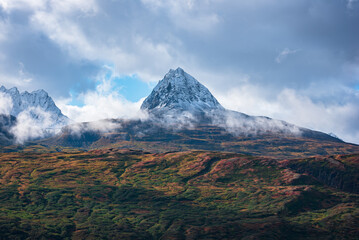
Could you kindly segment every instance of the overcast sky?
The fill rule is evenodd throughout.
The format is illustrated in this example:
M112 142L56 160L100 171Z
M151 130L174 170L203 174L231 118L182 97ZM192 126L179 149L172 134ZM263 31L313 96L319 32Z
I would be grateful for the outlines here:
M165 0L0 0L0 84L8 88L15 86L22 90L46 89L65 114L78 121L94 120L107 117L135 116L143 98L147 96L158 81L172 68L181 67L210 89L214 95L224 107L254 115L263 115L288 121L304 127L335 134L347 141L359 143L359 0L351 0Z

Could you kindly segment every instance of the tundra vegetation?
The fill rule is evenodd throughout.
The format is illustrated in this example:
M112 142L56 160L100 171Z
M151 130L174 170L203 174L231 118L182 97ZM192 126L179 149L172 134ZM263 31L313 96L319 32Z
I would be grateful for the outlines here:
M32 145L13 152L0 154L0 239L304 239L356 239L359 235L359 154L338 155L291 159L245 155L237 153L196 150L178 152L152 153L139 150L113 149L109 148L86 151L68 148L64 148L60 151L38 145Z

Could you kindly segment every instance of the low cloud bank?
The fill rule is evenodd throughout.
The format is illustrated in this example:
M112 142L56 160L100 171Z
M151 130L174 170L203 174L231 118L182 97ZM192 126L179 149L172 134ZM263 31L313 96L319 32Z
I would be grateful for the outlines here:
M263 89L258 86L247 84L243 84L241 87L233 88L225 94L218 94L218 99L224 107L233 110L256 116L260 115L268 116L275 119L280 119L298 126L328 133L333 133L343 140L348 142L359 143L359 127L358 123L359 115L359 92L341 87L334 88L329 92L324 88L316 87L305 92L299 92L292 89L284 89L274 96L268 96L266 89ZM339 101L335 98L336 94L340 98L345 95L345 101ZM326 99L325 103L317 99Z
M240 113L228 110L222 113L224 115L214 116L213 119L214 124L224 128L229 132L237 136L247 136L260 135L269 133L274 134L278 134L286 136L300 136L302 132L299 127L289 123L282 121L265 117L258 117L250 116Z
M198 123L198 116L196 116L192 113L188 111L179 111L181 110L162 108L164 109L158 109L158 111L152 111L149 115L149 119L153 121L156 124L160 125L161 127L176 131L180 130L185 129L193 128Z
M163 109L156 110L151 112L149 119L155 124L167 129L175 131L180 131L184 129L192 129L199 125L212 125L220 127L224 129L235 136L250 136L268 134L277 134L283 136L299 136L302 134L302 130L298 126L279 120L273 119L266 117L260 117L250 116L242 113L229 110L213 110L208 112L194 111L194 112L163 108Z
M10 132L14 134L17 142L21 144L29 140L47 137L60 131L60 128L54 125L54 117L50 113L46 112L39 108L31 108L27 110L20 113L17 117L17 121L16 125L11 128Z
M70 134L79 137L84 133L87 132L93 132L104 133L113 131L122 127L121 123L115 121L111 119L102 119L104 120L100 120L91 122L77 123L66 126L62 131L66 131Z

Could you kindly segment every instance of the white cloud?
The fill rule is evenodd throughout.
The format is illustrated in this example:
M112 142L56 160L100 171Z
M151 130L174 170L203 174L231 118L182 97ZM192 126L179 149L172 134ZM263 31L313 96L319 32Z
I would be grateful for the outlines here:
M15 9L44 9L48 0L0 0L0 6L6 11L11 11Z
M91 0L64 0L60 1L52 0L0 0L0 5L5 11L9 12L18 9L18 10L37 11L47 10L51 9L59 13L66 13L75 11L79 9L84 12L90 12L96 10L96 6L95 1Z
M58 129L54 129L53 126L54 123L51 114L39 108L30 108L22 112L17 116L16 115L17 120L17 124L9 130L14 134L17 142L21 144L29 140L46 137L60 130Z
M90 59L96 58L94 51L96 52L97 46L93 46L90 42L88 38L83 32L81 27L77 23L77 18L95 15L97 11L97 4L95 0L64 0L60 1L52 0L0 0L0 5L5 11L10 12L17 9L30 12L30 22L33 28L44 33L51 39L74 57L80 55L80 58L83 57Z
M0 82L1 84L7 86L5 87L10 87L17 86L20 90L24 88L28 89L30 86L33 79L33 77L26 69L23 63L19 62L16 74L10 75L3 72L0 65ZM5 59L1 59L1 53L0 56L0 60L2 60L6 61L6 57L3 58Z
M145 81L152 81L157 80L159 76L156 73L164 71L167 66L181 61L177 54L176 48L164 42L156 42L137 33L132 33L128 36L124 37L116 34L109 36L108 33L102 33L100 29L95 29L89 26L90 29L95 31L96 37L93 37L80 21L79 21L72 15L77 15L90 19L97 14L104 14L99 12L96 1L87 1L80 0L76 1L52 1L48 2L50 10L35 9L30 18L31 26L38 31L43 33L64 50L74 59L79 60L86 60L115 63L118 72L128 75L136 73Z
M181 62L182 58L178 56L177 59L177 50L171 46L165 43L153 43L150 39L146 39L140 36L133 36L133 43L135 47L132 51L126 51L117 46L115 49L109 48L104 48L99 55L103 59L107 58L114 62L116 66L116 71L122 74L130 75L136 72L142 80L147 81L154 81L158 80L158 79L163 76L159 76L155 73L168 71L165 66L172 65L176 65L175 62ZM138 69L142 69L139 72Z
M162 9L168 16L175 25L188 31L195 32L197 31L204 32L212 30L220 21L219 16L211 10L206 10L213 0L212 1L180 0L170 0L166 1L152 0L142 0L142 3L146 6L155 11Z
M354 100L342 104L336 103L326 103L314 101L306 95L301 94L292 89L283 89L274 99L265 95L266 90L256 86L246 84L239 88L232 89L226 93L218 96L218 99L223 106L230 109L252 115L268 116L273 118L283 120L298 126L320 131L327 133L334 133L345 141L359 143L359 128L357 124L359 117L359 111L358 107L359 98L359 94L353 95Z
M102 119L104 120L92 121L94 122L77 123L69 125L65 128L68 131L73 135L80 137L84 132L91 131L100 132L104 133L113 131L116 129L121 128L121 124L117 122L110 119Z
M275 59L276 62L279 63L283 62L288 56L289 55L291 55L296 53L300 50L299 49L293 50L288 49L290 48L286 48L284 49L283 49Z
M29 140L45 137L58 132L64 124L67 124L67 122L56 122L58 116L44 110L39 107L31 107L24 110L14 117L16 117L16 124L10 128L10 132L15 136L16 142L21 144ZM12 99L11 95L0 92L0 114L10 115L12 111L13 105Z
M131 119L136 118L147 118L146 113L140 111L140 107L144 99L142 99L137 102L131 102L122 97L114 87L113 79L118 76L116 74L112 68L108 67L112 74L111 77L106 76L109 72L104 72L98 76L98 84L95 90L91 90L72 97L83 103L83 106L70 105L70 103L73 99L61 99L57 101L57 106L61 109L63 114L64 114L76 122L81 122L96 121L104 119L119 118Z
M22 78L24 77L19 76L19 73L16 77L16 75L9 75L1 72L1 67L0 70L0 85L4 85L7 87L17 86L20 90L23 89L30 87L32 78L30 77Z
M2 92L0 92L0 114L4 114L6 115L10 114L11 110L13 105L11 97L9 95L5 94Z
M31 78L27 72L23 63L21 61L19 64L19 69L18 74L20 78L24 83L28 83L32 82L33 79Z
M132 102L128 101L122 97L115 93L112 93L104 95L96 91L88 91L81 96L84 102L84 106L77 106L69 105L69 100L62 101L58 101L58 106L66 116L77 122L97 121L98 120L112 118L130 118L145 117L145 115L140 112L140 107L142 103L143 99L138 102Z
M96 57L94 52L95 52L96 47L91 45L91 44L78 25L70 19L57 12L37 11L31 18L32 25L37 29L45 33L52 40L58 44L70 54L74 57L78 56L83 57L90 59L94 59Z

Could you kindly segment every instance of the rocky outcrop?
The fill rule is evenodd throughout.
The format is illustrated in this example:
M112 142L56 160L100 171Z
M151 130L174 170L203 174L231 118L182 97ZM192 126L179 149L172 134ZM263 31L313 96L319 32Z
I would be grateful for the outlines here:
M15 138L14 137L10 130L16 123L16 119L14 116L8 115L0 114L0 146L9 145L13 143Z

